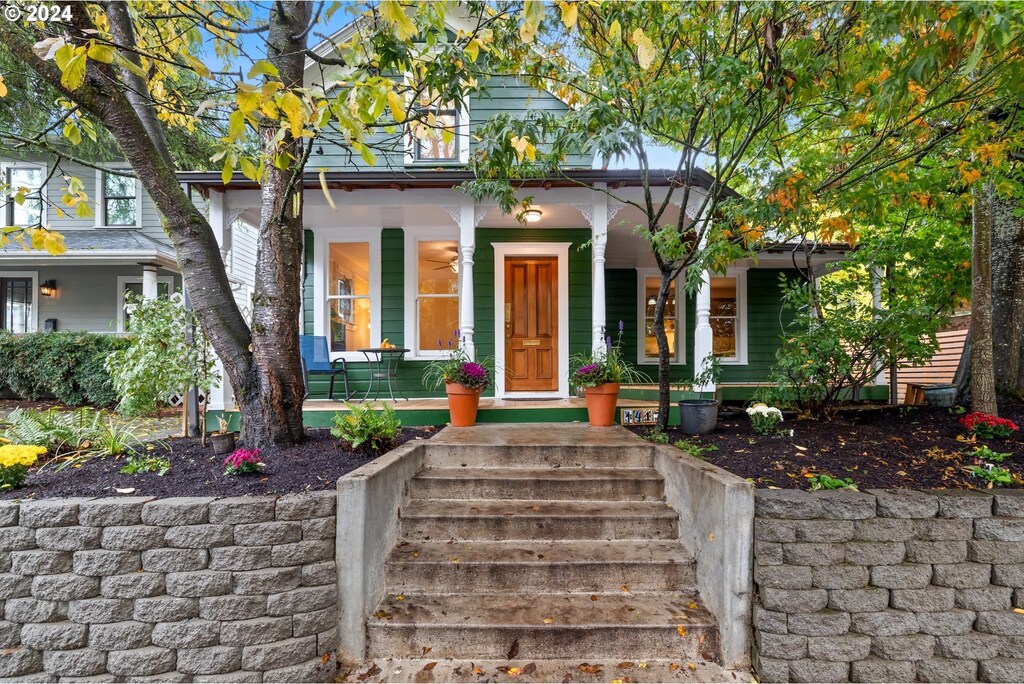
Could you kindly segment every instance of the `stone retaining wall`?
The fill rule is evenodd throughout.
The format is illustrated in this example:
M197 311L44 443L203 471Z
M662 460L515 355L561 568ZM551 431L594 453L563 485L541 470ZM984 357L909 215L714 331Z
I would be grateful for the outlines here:
M337 643L337 576L335 558L336 493L318 492L280 497L56 499L0 505L0 678L25 677L40 681L69 681L84 677L97 681L251 682L270 681L332 681Z
M1024 491L997 492L880 490L807 493L794 490L759 490L756 494L754 567L758 598L754 609L755 665L763 682L836 682L919 681L928 682L1024 682L1024 609L1024 574Z

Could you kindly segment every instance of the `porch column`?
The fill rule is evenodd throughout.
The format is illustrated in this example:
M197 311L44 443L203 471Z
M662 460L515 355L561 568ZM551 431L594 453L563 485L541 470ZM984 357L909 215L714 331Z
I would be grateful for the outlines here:
M711 291L711 273L704 270L701 274L701 283L696 295L696 319L694 337L694 375L702 371L704 360L713 355L713 333L710 323ZM692 387L693 391L702 392L713 392L716 386L712 381L704 385Z
M872 306L874 310L874 316L879 316L882 309L882 269L874 265L871 269L872 295ZM876 360L876 364L877 373L875 379L875 385L886 385L886 374L885 369Z
M143 264L142 283L142 296L146 299L155 299L158 295L157 267L155 265Z
M474 279L475 225L475 208L473 200L461 202L458 215L459 231L459 252L460 256L459 267L460 296L459 301L459 324L462 346L470 358L475 358L475 351L474 330L475 324L474 301Z
M607 243L608 221L608 197L603 193L595 190L591 223L592 233L592 345L594 356L602 356L606 350L605 341L606 331L605 256Z

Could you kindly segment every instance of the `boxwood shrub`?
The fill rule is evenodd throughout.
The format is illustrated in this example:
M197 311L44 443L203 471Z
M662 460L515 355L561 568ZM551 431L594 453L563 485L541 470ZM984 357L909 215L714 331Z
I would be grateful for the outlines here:
M35 400L52 397L65 404L75 405L114 406L119 400L105 366L105 359L112 350L126 346L127 339L119 336L87 332L57 331L32 333L22 335L0 334L0 386L7 386L22 399Z

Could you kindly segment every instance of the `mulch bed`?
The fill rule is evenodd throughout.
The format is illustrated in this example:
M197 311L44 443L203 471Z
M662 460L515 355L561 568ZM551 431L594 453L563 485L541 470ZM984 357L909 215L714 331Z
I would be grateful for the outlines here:
M787 416L780 428L795 430L793 436L763 436L756 434L743 411L722 418L714 434L698 437L687 437L674 428L669 431L670 442L685 439L703 446L715 446L718 450L702 452L705 460L750 480L758 487L796 488L807 489L809 477L817 473L825 473L837 478L851 478L859 488L953 488L986 489L988 482L965 471L974 464L973 452L976 446L987 445L995 452L1012 453L1001 466L1024 478L1024 428L1005 439L962 441L970 436L959 422L961 415L949 409L928 407L885 407L847 410L831 421L801 420ZM1024 427L1024 404L1001 406L1000 415ZM643 434L649 430L632 428L635 433Z
M149 473L129 475L117 472L127 463L127 458L93 458L79 467L71 467L53 473L52 466L30 474L26 485L20 489L0 493L0 499L37 499L59 497L147 496L153 497L271 495L333 489L339 477L375 459L382 454L367 448L348 450L326 429L308 429L305 443L295 447L264 450L260 458L267 466L259 475L223 476L223 456L215 456L211 446L201 447L198 438L175 438L153 443L145 455L167 458L172 466L165 476ZM403 428L398 444L414 439L431 437L439 428ZM117 492L118 489L132 489L132 492Z

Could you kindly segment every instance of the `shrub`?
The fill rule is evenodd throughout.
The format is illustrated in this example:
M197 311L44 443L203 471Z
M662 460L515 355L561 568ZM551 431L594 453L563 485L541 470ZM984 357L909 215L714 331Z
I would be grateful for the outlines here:
M960 423L972 433L985 439L1009 437L1011 433L1016 432L1019 428L1013 421L979 412L973 412L961 418Z
M35 400L52 397L65 404L72 405L88 404L100 407L111 406L117 403L118 397L105 366L105 359L112 351L126 347L129 341L119 336L95 333L58 331L14 335L4 332L0 334L0 385L7 385L15 393L24 399Z
M102 413L89 408L82 408L72 412L51 409L44 411L18 408L11 412L6 419L8 426L4 433L4 438L14 443L41 445L55 455L69 451L76 451L82 446L88 444L100 434Z
M754 430L756 433L769 436L777 434L778 430L778 426L783 420L783 416L781 410L777 408L768 406L759 402L746 409L746 412L750 419Z
M810 491L847 489L845 490L858 490L857 486L851 478L836 478L824 473L811 475L808 479Z
M118 470L122 474L132 474L155 473L159 476L164 476L171 468L168 458L136 455L128 459L127 464Z
M23 486L27 478L28 469L37 462L39 456L45 454L47 450L45 447L34 445L7 444L0 447L0 490L14 489Z
M181 295L177 293L169 297L149 299L128 295L126 309L131 315L129 321L130 342L126 347L114 350L107 358L105 366L120 397L118 409L127 414L139 414L154 411L172 394L182 394L193 385L207 392L214 383L214 355L193 313L184 307ZM191 328L195 331L192 341L187 341L185 332Z
M370 407L346 403L349 414L336 413L333 419L332 435L347 443L350 449L355 449L366 443L375 451L380 451L393 446L397 441L401 428L401 423L391 405L385 403L382 410L378 411Z
M237 449L225 458L224 464L225 466L224 475L238 475L255 474L261 472L265 464L259 460L260 454L260 449Z

